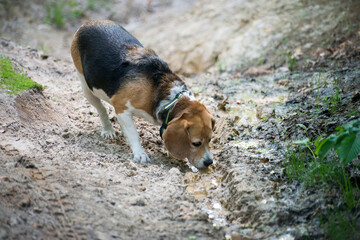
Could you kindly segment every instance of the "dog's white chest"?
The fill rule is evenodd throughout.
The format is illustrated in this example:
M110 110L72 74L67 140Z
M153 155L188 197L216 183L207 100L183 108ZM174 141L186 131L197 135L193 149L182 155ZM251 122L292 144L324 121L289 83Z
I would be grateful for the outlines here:
M154 124L158 124L152 116L145 111L143 110L134 108L131 104L129 100L126 104L127 109L128 107L127 111L129 111L134 115L138 117L139 117L143 118L149 122Z

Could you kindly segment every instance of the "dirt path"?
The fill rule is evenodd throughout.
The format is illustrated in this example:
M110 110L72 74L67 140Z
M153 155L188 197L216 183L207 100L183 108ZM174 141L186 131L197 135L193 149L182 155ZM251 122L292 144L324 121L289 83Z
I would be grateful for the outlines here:
M321 190L314 188L308 189L298 182L289 183L283 168L283 145L289 134L299 133L284 124L283 120L295 115L293 106L307 96L298 93L308 91L316 72L312 69L308 72L290 72L287 64L282 59L284 50L297 41L298 25L303 27L299 30L303 35L316 23L316 28L323 29L333 28L337 23L324 21L319 25L311 17L318 14L317 7L304 2L304 12L297 11L303 3L282 4L286 1L274 1L280 8L270 8L271 4L258 12L262 2L239 1L226 8L228 12L248 12L252 17L238 21L243 44L239 51L251 52L252 38L247 38L247 31L254 34L259 41L265 38L269 44L278 41L285 46L274 49L257 46L256 51L265 52L253 66L245 72L228 71L220 60L210 68L214 72L195 75L185 80L198 99L207 105L215 115L217 126L211 145L215 163L209 171L199 172L187 164L169 157L158 133L158 127L136 118L137 127L145 150L153 161L148 164L134 164L130 150L122 136L115 141L104 140L100 135L101 124L94 108L89 105L83 95L67 50L72 33L52 29L45 43L51 43L56 38L52 46L67 57L58 59L31 48L23 48L8 40L0 39L0 55L7 56L29 77L46 87L43 93L32 90L17 96L10 96L0 88L0 165L0 223L0 239L232 239L293 239L309 236L315 239L324 238L318 218L333 202L329 201ZM180 26L182 36L162 37L172 25L177 25L179 20L163 21L173 14L181 14L187 7L192 5L191 1L175 1L178 5L153 5L158 14L146 13L139 23L130 21L130 29L138 29L139 36L143 35L144 41L159 47L160 56L174 52L174 58L178 58L177 50L196 63L196 56L203 53L194 51L186 44L181 45L186 51L173 45L169 50L166 44L162 44L150 34L172 41L191 40L193 35L188 33L188 25ZM200 0L193 10L185 14L186 21L191 22L193 17L212 22L221 30L231 29L222 24L223 18L233 14L223 14L218 2L214 1L203 8ZM315 35L294 46L299 47L298 54L310 54L310 46L318 44L323 47L315 51L318 56L329 56L318 37L322 33L314 31ZM340 78L357 86L359 71L356 66L341 69ZM217 48L217 44L202 48L197 42L208 38L202 37L193 40L194 49L205 49L212 56L204 55L215 61L210 52ZM267 27L269 17L278 19L279 34L273 34ZM348 42L332 53L335 59L345 53L346 48L352 44ZM25 34L36 35L30 28L31 23L24 23L16 34L26 29ZM318 11L325 16L338 3L331 0L329 6ZM283 29L281 27L293 10L298 16ZM121 133L113 110L108 107L114 128ZM266 58L266 52L283 51L274 55L277 60ZM207 25L204 35L213 33L212 25ZM220 31L218 40L230 39L233 35L223 36ZM330 193L335 198L340 198L335 191ZM202 28L201 24L195 24L193 29ZM154 25L149 32L141 30ZM283 65L271 64L279 60ZM226 21L227 25L233 26L232 21ZM316 62L308 59L308 65ZM349 100L353 97L349 89ZM121 8L119 3L114 9ZM233 50L227 49L238 57Z
M4 48L1 54L6 55L21 65L28 76L47 87L43 94L31 91L14 98L1 93L1 128L2 134L1 143L1 160L7 167L1 169L1 194L2 214L1 225L2 233L11 238L65 237L67 238L108 239L113 236L130 239L160 239L165 237L169 239L179 239L195 237L200 239L219 238L224 235L223 231L213 227L202 207L186 189L185 177L192 174L186 165L177 163L168 157L159 137L157 128L139 120L138 127L144 146L152 160L152 164L139 165L132 162L130 152L122 136L117 142L110 142L102 139L99 134L100 124L94 111L84 99L71 64L51 58L42 61L35 50L14 48L10 42L2 41Z
M2 55L8 56L30 77L46 87L43 94L32 90L15 97L1 93L1 160L6 167L0 170L1 204L1 229L4 238L64 238L108 239L112 237L126 239L221 239L225 236L259 238L300 236L316 229L297 216L290 216L291 211L311 211L321 197L313 194L310 199L302 189L294 193L295 186L285 191L281 168L275 165L280 162L280 146L267 141L265 136L280 134L279 120L286 112L284 105L274 106L273 102L284 102L288 93L287 88L274 82L285 74L266 76L251 80L225 73L216 76L205 74L187 80L189 86L196 94L199 100L203 102L213 111L218 122L212 145L216 165L209 171L200 173L189 168L187 164L169 158L158 134L158 128L140 120L136 120L144 147L153 161L150 165L132 163L130 151L123 137L114 142L102 139L100 135L100 123L97 115L83 96L72 63L41 55L36 50L18 47L14 43L2 40ZM219 104L230 110L231 116L219 109ZM113 124L119 133L119 128L111 112ZM226 105L225 95L232 96ZM260 124L263 118L269 119L265 124Z

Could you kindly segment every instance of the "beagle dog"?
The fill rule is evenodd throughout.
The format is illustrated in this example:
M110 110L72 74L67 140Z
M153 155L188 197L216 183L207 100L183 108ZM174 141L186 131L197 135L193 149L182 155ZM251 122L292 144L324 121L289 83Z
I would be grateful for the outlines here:
M118 121L132 151L135 162L149 162L150 160L141 145L139 137L132 118L133 115L141 117L155 124L161 125L160 133L169 152L177 159L186 159L198 168L205 168L212 164L213 160L209 150L209 143L214 129L215 121L208 109L202 104L195 100L194 96L187 88L183 80L171 71L166 63L157 56L153 50L145 48L138 40L117 23L107 20L93 20L82 25L75 34L71 46L71 54L81 82L82 88L87 99L98 111L102 124L102 138L115 138L116 134L112 126L105 108L102 104L101 100L109 103L114 107Z

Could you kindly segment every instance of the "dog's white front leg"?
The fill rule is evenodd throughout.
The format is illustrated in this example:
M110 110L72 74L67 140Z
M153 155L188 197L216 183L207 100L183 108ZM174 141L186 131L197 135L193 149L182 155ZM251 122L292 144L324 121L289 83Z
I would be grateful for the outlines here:
M118 114L117 113L117 118L122 129L123 133L127 140L130 146L134 156L134 161L142 163L148 162L151 160L145 152L141 145L139 136L133 121L131 112L127 111L122 112L124 113Z

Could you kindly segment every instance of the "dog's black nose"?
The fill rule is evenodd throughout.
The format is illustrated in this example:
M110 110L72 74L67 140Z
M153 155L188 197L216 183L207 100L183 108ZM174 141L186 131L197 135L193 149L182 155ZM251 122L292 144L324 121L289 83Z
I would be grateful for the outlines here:
M213 160L210 158L207 159L203 162L205 167L207 167L213 163Z

